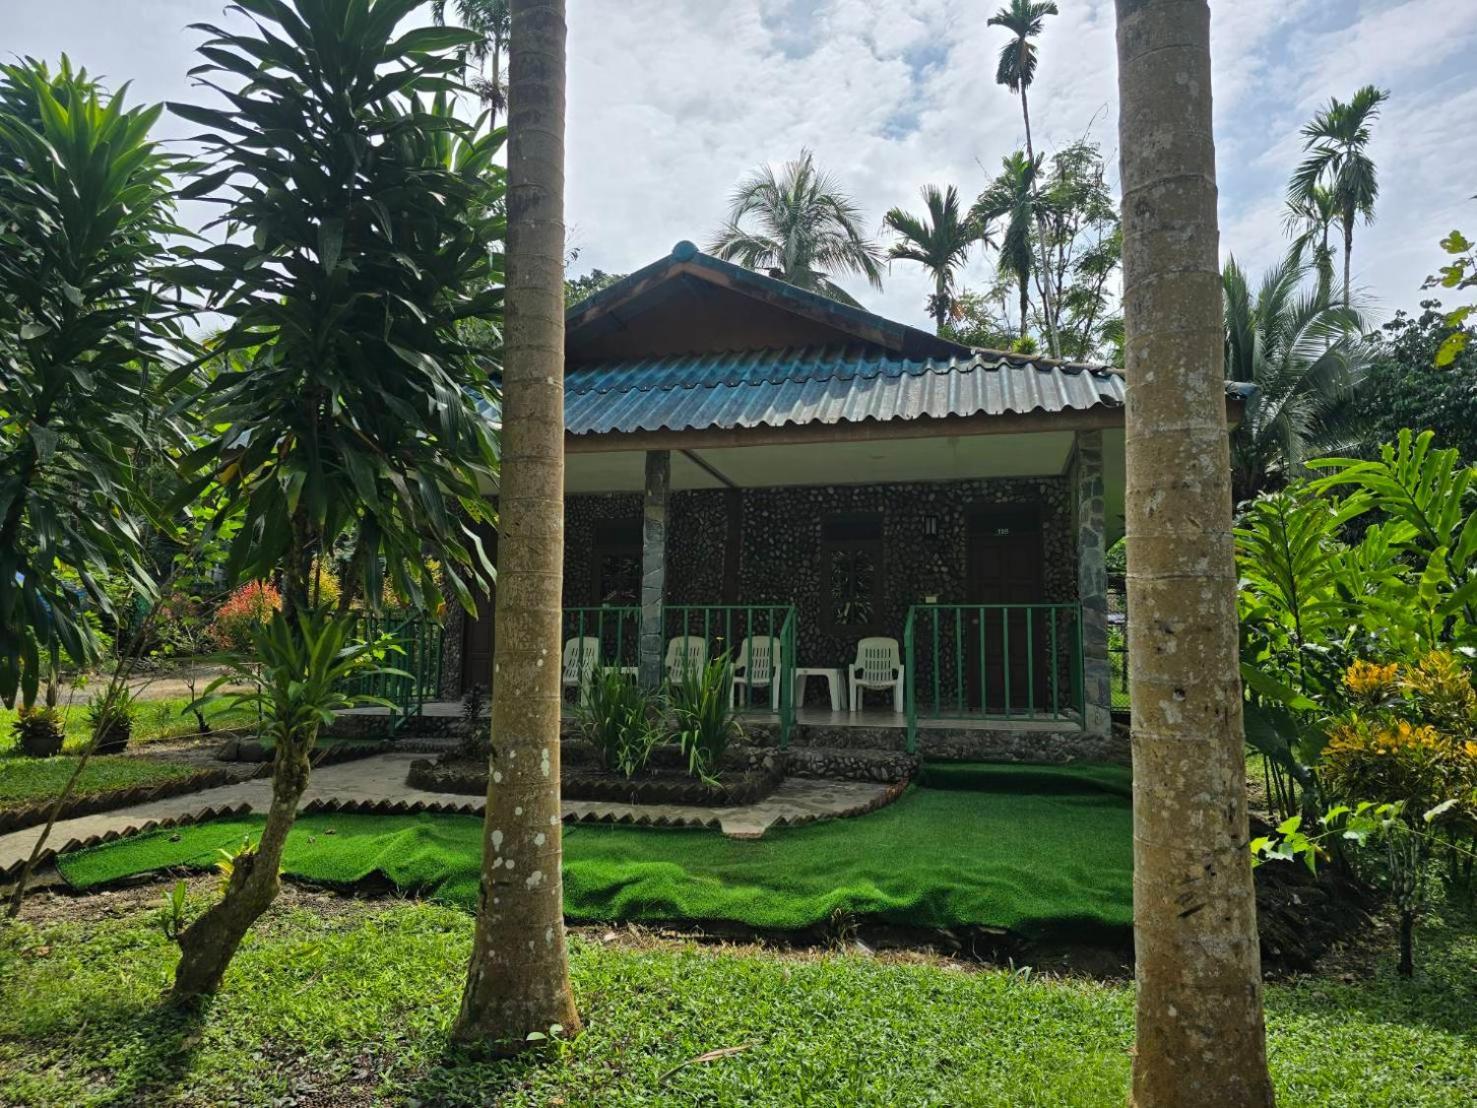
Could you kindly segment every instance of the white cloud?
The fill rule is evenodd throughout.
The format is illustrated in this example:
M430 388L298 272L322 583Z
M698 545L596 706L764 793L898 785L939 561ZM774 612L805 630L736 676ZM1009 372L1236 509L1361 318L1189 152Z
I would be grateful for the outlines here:
M1018 100L994 83L995 60L1006 34L985 25L993 0L629 0L569 0L571 41L568 213L581 269L629 270L657 258L683 237L704 243L720 223L733 185L761 162L783 162L808 145L864 207L873 227L891 205L915 206L922 183L954 183L970 198L1023 136ZM1463 63L1477 49L1477 3L1472 0L1212 0L1223 248L1256 269L1282 251L1281 195L1301 147L1296 130L1317 105L1371 81L1395 93L1374 140L1384 188L1376 225L1359 233L1355 253L1359 277L1388 309L1415 304L1420 279L1436 265L1435 240L1453 225L1477 226L1477 206L1463 200L1477 189L1477 152L1451 139L1477 114L1477 76ZM117 82L133 78L137 98L191 97L186 76L199 35L184 29L190 20L219 18L220 3L170 0L0 0L0 38L5 51L53 58L63 50ZM1062 0L1062 15L1048 19L1031 107L1037 145L1047 150L1077 139L1089 126L1112 162L1118 154L1113 0ZM925 327L926 281L914 267L898 264L880 296L851 281L852 290L878 311ZM990 267L975 259L965 279L982 284ZM191 127L171 121L169 134L188 134Z

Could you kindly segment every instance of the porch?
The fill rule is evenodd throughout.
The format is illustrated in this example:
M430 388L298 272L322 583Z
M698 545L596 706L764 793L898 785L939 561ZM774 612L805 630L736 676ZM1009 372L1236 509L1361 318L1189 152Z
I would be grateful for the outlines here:
M738 706L752 726L774 725L778 742L870 738L877 747L918 750L920 737L1046 734L1101 738L1111 731L1104 560L1121 477L1120 434L1111 429L868 441L868 465L845 484L836 463L862 444L765 442L721 450L574 451L567 457L562 647L567 698L595 670L617 669L653 688L677 676L670 664L682 649L737 664L759 644L777 660L774 674L741 675ZM447 700L488 679L496 635L489 597L477 617L449 630ZM853 672L863 640L895 652L860 688L852 711Z

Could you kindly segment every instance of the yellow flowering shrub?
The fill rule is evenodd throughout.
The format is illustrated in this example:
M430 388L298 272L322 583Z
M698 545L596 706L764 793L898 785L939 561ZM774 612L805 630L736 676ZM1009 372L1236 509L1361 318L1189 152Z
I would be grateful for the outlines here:
M1345 801L1404 802L1408 818L1418 820L1424 812L1447 800L1457 799L1462 809L1458 816L1477 823L1477 807L1470 800L1477 788L1477 691L1473 690L1470 671L1463 660L1445 652L1430 652L1408 666L1357 661L1345 673L1344 684L1358 706L1330 722L1322 769L1323 782L1332 794Z
M1394 693L1399 688L1399 667L1396 663L1382 664L1361 660L1357 660L1348 667L1343 679L1344 685L1354 697L1366 701L1378 701Z

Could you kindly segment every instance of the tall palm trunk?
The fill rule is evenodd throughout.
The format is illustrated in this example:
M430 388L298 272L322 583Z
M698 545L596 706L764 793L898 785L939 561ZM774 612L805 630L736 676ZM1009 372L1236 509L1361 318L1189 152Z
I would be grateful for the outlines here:
M1033 202L1034 215L1037 226L1043 313L1046 322L1050 352L1053 357L1060 357L1060 344L1055 306L1056 300L1046 242L1046 227L1044 218ZM1035 162L1026 82L1022 79L1020 91L1028 161L1033 167ZM1034 179L1032 184L1033 200L1037 190Z
M1344 213L1343 222L1344 255L1343 262L1343 295L1342 299L1344 308L1349 309L1351 301L1351 262L1354 231L1354 223L1357 213L1351 210Z
M564 130L566 29L564 0L513 0L510 52L507 273L499 553L492 719L493 745L483 842L482 878L471 961L453 1037L502 1054L522 1050L529 1033L579 1029L570 983L562 913L560 761L559 735L561 692L559 667L563 542L563 251Z
M1249 853L1237 636L1229 461L1223 374L1222 285L1219 271L1208 0L1117 0L1126 344L1129 401L1126 408L1129 641L1133 711L1135 947L1138 989L1132 1099L1140 1108L1272 1105L1274 1097L1266 1065L1256 913Z

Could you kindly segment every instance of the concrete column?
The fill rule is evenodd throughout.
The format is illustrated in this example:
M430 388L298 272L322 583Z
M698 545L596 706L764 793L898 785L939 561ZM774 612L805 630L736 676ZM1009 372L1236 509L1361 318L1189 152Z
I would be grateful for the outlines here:
M648 689L661 685L664 656L663 604L665 600L667 528L671 462L670 451L648 451L645 456L645 482L643 516L642 580L640 598L640 621L638 666L640 683Z
M1103 435L1100 430L1076 433L1073 468L1073 502L1078 564L1078 595L1081 604L1085 702L1084 728L1089 734L1105 736L1111 729L1111 669L1108 651L1106 556L1103 462Z

